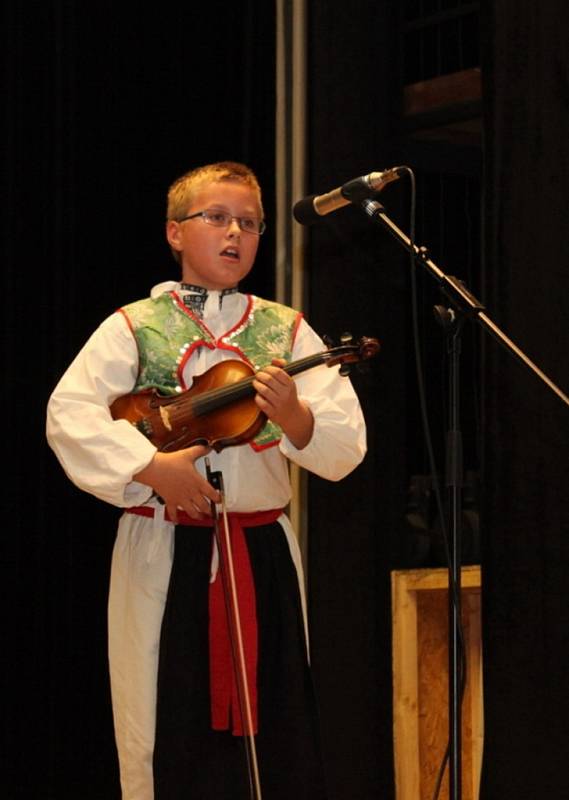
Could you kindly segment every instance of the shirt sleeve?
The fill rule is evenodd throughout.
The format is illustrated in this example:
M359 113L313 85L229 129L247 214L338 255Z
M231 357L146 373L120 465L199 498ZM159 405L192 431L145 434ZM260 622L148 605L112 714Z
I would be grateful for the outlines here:
M338 366L329 367L321 365L303 373L296 378L297 390L300 398L308 404L314 416L314 430L310 441L306 447L299 451L284 435L280 444L281 453L298 465L328 480L338 481L351 472L364 458L367 448L365 421L358 398L349 378L340 375ZM293 361L326 349L321 339L304 320L300 324L293 350Z
M88 340L62 377L50 396L47 407L46 434L48 442L67 475L76 486L104 501L120 507L137 505L146 502L152 494L152 488L132 480L133 476L150 463L156 451L154 445L129 422L112 418L109 408L115 399L132 391L138 371L138 353L135 340L122 314L118 312L106 319Z

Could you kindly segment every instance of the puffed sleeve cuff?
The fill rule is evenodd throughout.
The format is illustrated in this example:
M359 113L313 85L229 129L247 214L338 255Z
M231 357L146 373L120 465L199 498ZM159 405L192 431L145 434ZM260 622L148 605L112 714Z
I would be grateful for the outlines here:
M150 463L156 452L156 447L139 433L127 421L113 421L107 429L90 433L85 425L83 429L76 421L74 427L75 439L57 430L57 417L50 427L48 440L54 441L54 448L68 476L79 488L92 494L99 499L118 507L126 507L144 504L152 496L153 490L148 486L134 480L134 476ZM96 418L94 411L90 418ZM84 446L87 439L89 447Z
M133 481L125 486L121 505L126 508L143 505L152 497L153 491L149 486L135 481Z
M327 398L320 398L314 408L309 398L302 398L312 409L314 420L314 428L310 442L301 450L297 449L285 435L280 441L280 450L288 458L299 466L306 469L327 480L338 481L345 477L361 463L367 451L365 422L359 405L356 401L348 413Z

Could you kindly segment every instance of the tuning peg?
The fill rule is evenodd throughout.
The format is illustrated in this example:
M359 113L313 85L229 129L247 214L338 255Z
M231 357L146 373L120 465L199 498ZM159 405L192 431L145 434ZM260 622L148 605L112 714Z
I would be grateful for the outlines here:
M340 337L340 342L345 345L351 343L353 339L353 335L352 334L348 332L344 332Z
M332 337L326 334L325 333L322 337L324 343L329 350L332 347L334 343Z
M349 375L350 373L350 365L346 363L343 363L339 370L339 374L344 377Z

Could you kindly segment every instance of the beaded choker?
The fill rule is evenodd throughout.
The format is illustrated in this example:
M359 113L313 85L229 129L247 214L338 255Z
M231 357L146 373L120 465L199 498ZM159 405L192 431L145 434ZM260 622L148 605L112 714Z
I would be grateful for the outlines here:
M202 319L205 306L208 296L208 290L203 287L191 284L181 283L179 288L183 291L188 293L182 297L183 303ZM224 297L236 293L239 289L236 287L223 289L219 294L219 309L221 312Z

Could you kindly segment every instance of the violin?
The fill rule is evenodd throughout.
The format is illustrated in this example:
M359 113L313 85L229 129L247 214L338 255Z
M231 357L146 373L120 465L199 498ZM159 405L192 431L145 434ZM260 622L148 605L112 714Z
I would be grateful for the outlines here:
M246 362L239 360L227 360L216 364L200 376L195 377L191 388L176 395L164 395L155 389L123 396L115 400L110 407L112 419L127 419L162 452L171 452L199 444L205 445L219 452L225 447L237 445L250 441L262 430L267 417L257 406L254 399L256 393L253 384L255 372ZM290 363L281 368L288 374L294 376L322 364L330 367L341 364L340 374L347 375L351 364L371 358L380 351L378 339L363 337L353 345L349 336L343 336L341 345Z

